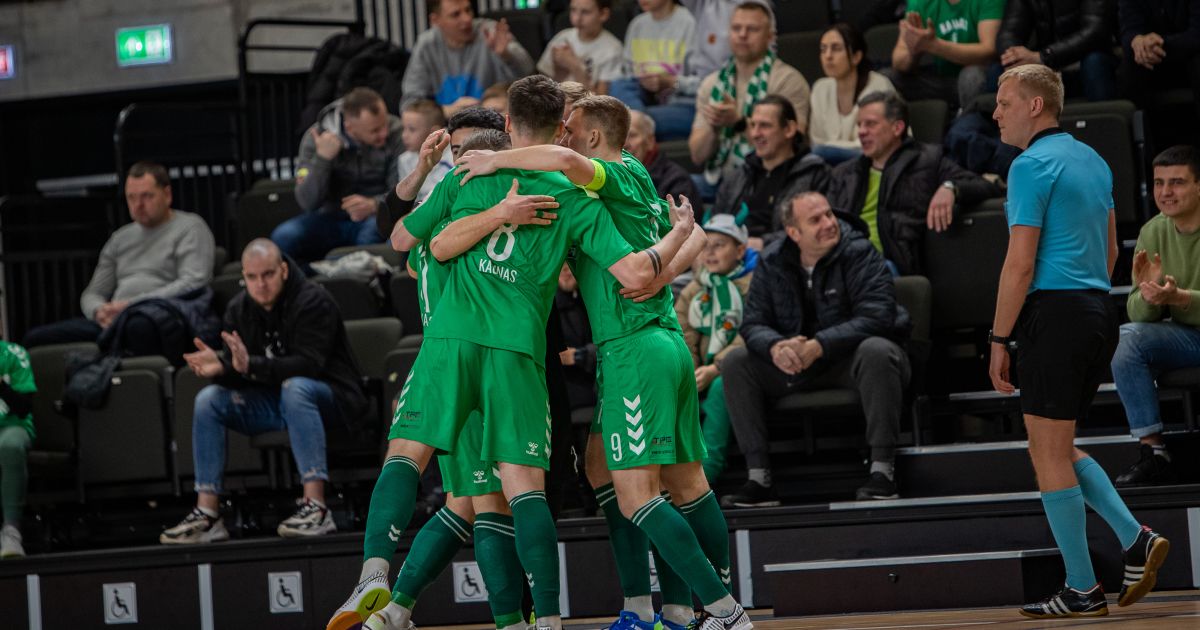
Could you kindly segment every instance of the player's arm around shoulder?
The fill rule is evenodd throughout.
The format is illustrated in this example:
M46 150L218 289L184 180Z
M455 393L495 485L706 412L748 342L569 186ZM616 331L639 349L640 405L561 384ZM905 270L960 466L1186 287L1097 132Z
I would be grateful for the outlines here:
M558 216L552 211L560 207L554 197L546 195L524 195L519 193L519 181L514 178L507 195L501 202L483 211L464 216L451 222L430 243L430 251L438 261L444 262L460 255L491 234L508 226L530 225L547 226Z
M597 167L592 160L566 147L554 145L540 145L497 152L482 150L468 151L456 161L456 172L463 176L462 183L466 184L473 177L492 174L503 168L550 172L560 171L573 183L580 186L589 186L597 176Z
M659 243L642 251L627 255L608 267L609 272L627 289L637 290L647 288L669 268L685 243L694 234L695 220L691 205L684 199L682 205L676 205L673 199L668 197L672 223L672 229Z

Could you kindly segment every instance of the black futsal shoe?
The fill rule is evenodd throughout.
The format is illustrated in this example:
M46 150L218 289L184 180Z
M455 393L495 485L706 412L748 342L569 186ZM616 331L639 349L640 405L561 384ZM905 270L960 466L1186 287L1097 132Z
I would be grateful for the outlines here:
M1032 618L1039 618L1098 617L1107 615L1108 611L1106 599L1100 584L1096 584L1092 589L1086 592L1081 592L1066 586L1059 592L1042 601L1025 605L1019 611L1021 615Z
M1142 529L1134 543L1123 554L1125 574L1117 605L1124 607L1137 602L1154 588L1158 569L1162 564L1170 548L1169 541L1146 526L1142 526Z

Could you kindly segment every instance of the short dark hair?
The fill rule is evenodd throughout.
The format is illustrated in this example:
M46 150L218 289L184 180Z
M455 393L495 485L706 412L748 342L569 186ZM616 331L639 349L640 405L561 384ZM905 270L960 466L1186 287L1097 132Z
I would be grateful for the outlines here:
M624 146L627 137L630 124L630 115L628 107L620 100L614 97L606 95L590 95L575 102L573 111L581 112L599 130L610 147L618 150Z
M162 165L154 162L144 161L139 161L132 165L127 172L127 178L140 178L148 175L152 176L157 186L163 188L170 186L170 180L167 169Z
M770 28L772 32L776 32L776 23L774 11L764 0L746 0L735 6L735 11L742 10L759 11L768 17Z
M561 122L565 104L565 96L555 80L543 75L532 75L515 81L509 90L509 119L514 127L524 133L533 135L548 134L553 132Z
M478 106L473 106L461 110L450 117L446 127L446 133L451 134L460 129L466 128L487 129L493 129L503 132L505 127L504 122L504 117L496 111Z
M784 125L788 122L798 122L798 117L794 106L788 99L776 94L768 94L753 105L754 108L765 105L774 105L780 107L780 124Z
M888 93L876 91L867 94L860 98L857 104L860 109L865 106L877 103L882 103L884 107L884 115L890 122L903 121L907 127L909 124L909 114L907 102L902 97L895 93Z
M461 145L460 152L465 153L472 150L480 150L503 151L511 148L511 140L510 136L502 131L489 128L480 129L469 136Z
M426 0L425 4L426 4L427 13L431 15L440 12L441 6L443 0ZM474 2L469 2L467 8L474 13Z
M1152 163L1152 167L1179 166L1188 166L1195 180L1200 180L1200 152L1192 145L1177 145L1164 150L1155 157Z
M342 97L342 111L344 116L356 118L366 111L376 114L386 111L386 106L382 97L374 90L368 87L355 87Z

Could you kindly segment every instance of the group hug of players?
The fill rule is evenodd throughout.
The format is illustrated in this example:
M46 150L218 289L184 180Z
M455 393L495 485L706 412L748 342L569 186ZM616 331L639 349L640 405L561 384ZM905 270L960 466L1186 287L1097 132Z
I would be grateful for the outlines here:
M614 628L749 630L753 624L732 596L727 524L700 466L704 456L693 367L677 321L668 284L703 250L705 239L686 198L661 200L644 166L622 149L629 126L628 108L612 96L589 96L575 102L564 123L565 96L556 82L542 75L515 81L509 92L508 136L480 132L466 144L457 169L442 180L423 203L397 223L391 239L396 249L409 250L426 327L420 352L398 399L385 460L371 498L360 580L349 600L332 616L328 629L408 630L416 601L471 536L497 629L532 627L521 610L526 581L532 594L535 628L561 629L559 560L555 526L544 492L551 433L545 370L546 326L562 265L568 261L577 277L599 351L598 402L587 451L589 478L606 515L625 602ZM416 535L393 588L388 581L390 561L413 513L421 473L437 453L448 502ZM651 601L649 556L654 552L664 604L657 614ZM421 154L440 156L450 139L437 130L426 141ZM693 596L704 608L696 615Z

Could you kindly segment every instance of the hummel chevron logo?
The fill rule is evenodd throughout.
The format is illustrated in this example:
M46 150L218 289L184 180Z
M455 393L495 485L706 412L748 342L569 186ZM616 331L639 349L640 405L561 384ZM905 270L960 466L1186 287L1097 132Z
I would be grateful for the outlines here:
M525 575L528 583L531 588L535 587L534 586L534 580L533 573L529 572L526 572Z
M642 436L644 432L644 428L639 426L635 432L632 428L627 428L627 435L633 440L639 440Z
M398 542L399 537L402 533L402 530L398 529L393 525L389 525L389 529L388 536L393 542Z
M731 570L728 568L720 568L719 571L721 581L725 584L731 584Z
M632 424L636 424L640 422L642 418L642 414L640 410L634 415L631 415L628 413L625 414L626 420Z
M644 451L645 445L644 441L634 444L629 444L629 450L636 455L640 455Z
M409 391L411 387L411 384L406 384L401 391L400 396L402 398L404 398Z
M626 407L631 411L637 408L640 404L640 393L635 399L631 400L623 397L623 401Z

